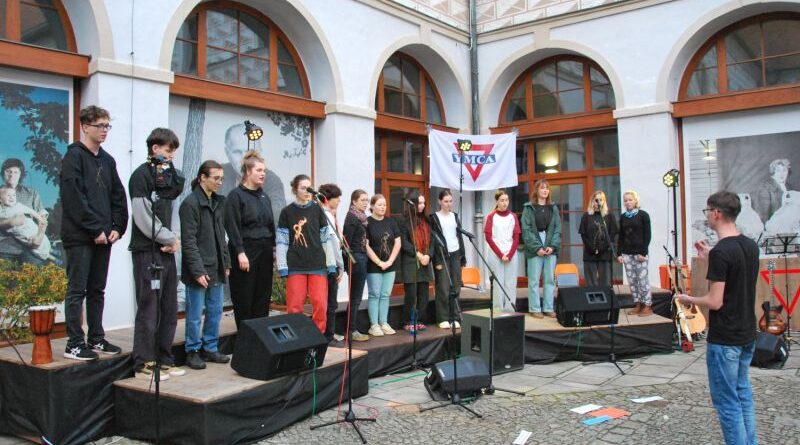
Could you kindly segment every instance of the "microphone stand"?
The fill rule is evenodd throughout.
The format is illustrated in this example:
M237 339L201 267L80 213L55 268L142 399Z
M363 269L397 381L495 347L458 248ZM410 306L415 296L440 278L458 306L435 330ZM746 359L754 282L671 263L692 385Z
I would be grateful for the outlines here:
M417 362L417 333L418 319L419 315L417 310L419 294L417 293L411 308L411 322L413 326L411 331L412 339L412 362L408 365L403 366L388 373L389 375L417 370L428 371L425 367ZM416 250L415 223L417 219L417 210L415 205L407 200L404 200L404 204L411 206L411 211L408 216L409 229L413 244ZM418 259L415 260L418 269L420 264ZM419 286L419 282L414 282L415 286Z
M158 338L160 330L161 320L162 282L162 272L164 269L156 259L157 252L159 249L155 239L156 233L155 229L156 205L160 198L155 186L157 179L158 164L154 164L151 160L151 175L154 187L150 197L151 207L151 263L149 267L151 275L151 290L155 291L156 305L156 322L154 332L153 341L155 354L154 367L152 375L152 382L155 386L154 398L155 404L155 445L160 444L160 379L161 367L160 352L158 348Z
M619 365L619 363L626 363L631 364L632 360L617 360L615 353L615 330L616 324L613 317L613 311L617 311L618 316L620 308L616 307L614 285L613 287L614 273L613 265L611 265L611 281L612 285L609 287L610 291L610 316L611 314L609 327L610 331L610 350L608 358L605 360L601 360L585 362L581 365L585 366L600 363L612 363L619 371L623 376L625 373ZM601 214L602 228L611 251L612 261L617 257L613 241L610 237L609 234L605 218L607 218Z
M486 267L490 275L490 297L489 334L489 387L483 392L492 396L496 390L516 394L522 396L526 393L513 390L496 387L493 386L494 363L494 353L493 349L494 341L494 303L493 299L495 282L504 294L504 298L510 303L516 313L516 306L513 301L509 296L506 290L497 278L494 271L488 263L481 251L475 243L475 236L459 227L459 232L467 237L475 250L484 266Z
M450 257L449 252L445 255L446 249L442 248L446 246L445 240L439 237L435 230L431 231L432 236L436 241L438 251L443 264L446 277L449 284L449 320L451 328L451 343L454 386L453 395L449 402L444 402L438 405L419 410L423 412L447 406L454 405L463 409L478 418L483 416L465 405L458 392L458 379L456 345L455 308L458 301L458 294L453 285L453 281L450 274L449 261ZM437 223L439 233L443 233L440 225ZM436 221L432 216L431 220Z
M314 430L320 428L343 423L348 423L353 427L363 444L367 444L367 441L360 430L356 422L360 421L369 422L375 422L376 418L363 418L357 417L353 409L352 380L352 374L350 366L352 359L352 332L350 328L350 321L348 317L348 322L346 334L347 338L347 347L348 353L345 367L347 371L348 389L348 409L344 418L324 423L319 425L311 426L309 430ZM357 262L348 246L334 227L333 231L335 234L340 245L348 258L350 280L352 277L352 266ZM320 193L316 192L311 194L316 198L317 205L321 205L319 198ZM350 305L352 302L348 301L348 315L350 312Z

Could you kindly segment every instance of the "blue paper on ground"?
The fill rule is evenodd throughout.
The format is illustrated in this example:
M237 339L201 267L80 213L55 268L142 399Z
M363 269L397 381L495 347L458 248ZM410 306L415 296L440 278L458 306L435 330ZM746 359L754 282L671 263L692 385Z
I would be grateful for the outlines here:
M608 416L598 416L600 417L596 417L583 420L582 422L586 425L590 426L602 423L608 421L612 419L612 417Z

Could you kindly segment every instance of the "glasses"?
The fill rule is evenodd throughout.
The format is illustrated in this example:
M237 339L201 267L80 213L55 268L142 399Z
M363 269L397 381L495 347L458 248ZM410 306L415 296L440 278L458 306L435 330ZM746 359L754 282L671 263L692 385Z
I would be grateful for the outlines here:
M223 183L224 181L224 176L214 176L209 178L213 180L213 181L219 183Z
M707 214L713 211L718 211L718 209L714 208L706 208L702 209L702 211L704 215L705 216L709 215Z
M85 125L97 128L101 130L103 130L107 131L111 129L112 129L112 125L108 124L85 124Z

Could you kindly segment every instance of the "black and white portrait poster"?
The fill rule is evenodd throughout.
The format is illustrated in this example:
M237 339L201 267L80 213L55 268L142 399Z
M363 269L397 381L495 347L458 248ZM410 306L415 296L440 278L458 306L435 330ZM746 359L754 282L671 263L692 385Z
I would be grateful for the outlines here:
M717 239L708 227L702 211L709 195L718 190L726 190L738 193L743 208L737 220L737 226L742 233L763 245L777 235L791 234L800 235L800 173L796 172L800 165L800 132L779 133L715 139L690 141L688 146L692 201L691 216L692 242L699 239L708 239L713 245ZM776 253L772 248L765 253Z

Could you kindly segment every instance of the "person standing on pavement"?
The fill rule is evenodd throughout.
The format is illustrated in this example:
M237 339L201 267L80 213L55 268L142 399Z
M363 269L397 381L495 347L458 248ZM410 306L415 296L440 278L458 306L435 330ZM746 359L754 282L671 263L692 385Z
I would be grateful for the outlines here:
M709 293L696 298L682 293L676 297L682 303L709 307L709 325L706 356L710 394L720 422L726 445L757 444L755 411L749 375L749 369L754 350L757 324L754 310L756 285L759 267L759 251L755 242L739 232L736 226L736 219L741 210L741 204L737 194L721 190L707 198L707 208L703 209L710 228L717 234L719 241L712 249L706 240L696 241L695 246L700 258L708 260Z

